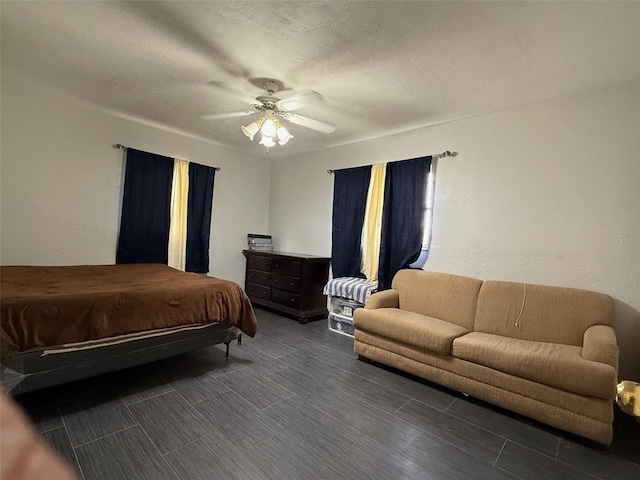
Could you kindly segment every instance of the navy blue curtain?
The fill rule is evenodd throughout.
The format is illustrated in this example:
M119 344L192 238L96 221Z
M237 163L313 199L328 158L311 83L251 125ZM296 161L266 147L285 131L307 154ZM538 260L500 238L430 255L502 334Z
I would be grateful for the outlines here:
M367 166L337 170L334 173L334 188L332 230L332 269L334 278L345 277L365 277L361 272L361 240L367 196L371 173L371 165Z
M407 267L417 259L420 253L422 244L424 214L427 179L430 168L432 156L388 163L386 171L385 192L382 222L382 230L378 277L379 283L378 290L384 290L389 289L393 278L397 271Z
M185 271L205 274L209 272L209 248L211 221L214 180L215 174L215 168L193 163L189 163L189 183L187 217L187 230Z
M126 152L126 167L120 231L116 256L116 263L167 263L170 219L170 201L174 162L172 158L128 148Z

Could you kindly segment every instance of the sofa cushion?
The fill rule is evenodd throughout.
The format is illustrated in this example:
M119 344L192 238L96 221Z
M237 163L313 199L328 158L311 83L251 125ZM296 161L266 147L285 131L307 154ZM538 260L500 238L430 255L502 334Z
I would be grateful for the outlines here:
M547 342L578 346L582 346L584 332L592 325L611 325L613 320L613 305L611 297L604 294L578 289L499 281L485 281L480 289L474 326L470 330L537 342Z
M616 385L616 370L611 365L585 360L582 356L582 347L552 343L536 342L477 332L472 332L454 340L452 351L454 357L477 363L500 371L575 393L607 399L614 398Z
M418 362L422 366L418 372L413 372L426 379L457 389L461 388L461 384L451 384L446 381L450 374L494 387L502 393L511 392L517 395L522 395L539 402L590 417L599 421L611 423L613 419L612 399L604 399L578 394L493 369L486 366L471 362L449 355L445 356L419 348L411 346L361 330L355 330L354 350L364 355L361 350L364 345L372 346L384 351ZM388 358L383 360L377 359L383 363L404 371L402 363L393 362Z
M389 338L409 345L429 350L444 355L450 355L453 339L469 332L467 329L451 323L415 313L394 308L381 308L377 309L357 309L354 313L354 323L356 328Z
M399 308L408 311L453 323L472 331L473 327L478 294L482 281L474 278L450 274L412 269L404 269L397 272L392 283L392 288L399 292Z

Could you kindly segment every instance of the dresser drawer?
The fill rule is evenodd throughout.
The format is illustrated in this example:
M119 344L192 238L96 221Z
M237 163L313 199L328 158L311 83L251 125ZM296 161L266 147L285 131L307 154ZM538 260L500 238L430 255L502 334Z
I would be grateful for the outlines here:
M268 272L256 270L249 270L247 278L248 282L267 286L271 286L271 279L272 275Z
M284 290L296 293L300 292L300 279L298 278L274 273L271 276L271 286Z
M271 295L271 288L267 286L264 286L251 283L247 283L246 292L250 299L258 299L269 300Z
M295 261L286 260L278 259L274 259L272 266L273 273L287 275L295 277L300 277L302 266L301 262Z
M276 303L296 309L300 308L301 301L301 297L300 295L280 290L274 288L271 292L271 300Z
M248 259L248 265L249 269L270 272L272 269L272 259L268 257L258 256L253 256Z

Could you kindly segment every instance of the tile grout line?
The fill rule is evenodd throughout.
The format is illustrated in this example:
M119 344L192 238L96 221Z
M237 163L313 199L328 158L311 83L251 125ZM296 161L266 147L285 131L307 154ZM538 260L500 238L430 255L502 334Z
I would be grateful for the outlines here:
M160 456L164 458L169 455L174 453L183 448L193 444L199 441L209 438L212 434L210 433L196 439L190 441L165 453L157 452L161 455ZM149 435L146 436L152 441L148 436ZM222 434L224 435L223 431Z
M185 403L190 404L188 405L194 406L189 402L187 401L181 393L174 389L174 391L181 399L185 401ZM205 400L207 399L203 399L203 401ZM155 398L157 397L152 397ZM167 393L169 393L168 391Z
M185 446L195 442L202 438L204 437L200 437L189 442L168 452L164 453L161 452L159 447L158 446L149 435L144 428L145 427L140 426L141 429L144 434L151 443L156 450L156 451L162 459L163 458L167 455Z
M45 433L52 432L50 431L56 430L61 428L65 428L64 420L62 420L62 425L61 425L46 429L47 430L38 430L35 432L35 436L39 436Z
M192 406L196 404L214 397L225 391L217 392L208 397L202 399L195 402L190 402L177 390L173 386L173 382L168 380L160 374L159 375L163 378L176 394L186 402L187 404ZM226 372L219 375L215 375L210 378L217 382L219 381L225 386L229 389L229 388L220 378L230 373L233 373L244 368L249 368L247 367L242 367L238 369L231 372ZM165 392L150 398L154 398L161 395L172 392Z
M506 442L508 439L502 435L470 422L466 420L441 411L438 409L416 399L411 399L429 408L431 408L439 412L457 419L473 427L488 433L494 436L502 439ZM395 414L399 409L393 413L389 414L396 418L407 421L410 424L416 428L421 429L425 433L429 433L426 429L407 420L403 419ZM446 440L442 439L445 442L482 460L481 458L476 456L474 453ZM512 440L510 440L514 443L537 453L544 455L537 450L535 450ZM544 456L552 458L547 455ZM504 449L504 443L503 446Z
M207 436L207 435L202 436L195 439L168 452L164 453L161 452L159 446L155 443L146 430L142 425L138 423L141 429L144 434L155 448L158 454L163 458L167 455L185 446L195 442ZM210 424L209 420L206 419L201 413L194 409L194 413L203 419L205 423ZM188 406L192 407L194 406L181 396L179 392L175 391L176 394L183 399ZM156 398L161 395L156 395L158 396L152 398ZM134 418L136 417L130 412ZM165 393L171 393L170 391Z
M367 398L360 396L361 392L357 392L353 393L344 391L341 392L344 394L356 398L372 407L377 409L389 415L394 415L394 413L397 409L392 412L387 411L378 405L374 403ZM400 408L413 399L408 396L408 399ZM393 392L396 393L398 392Z
M507 440L514 444L519 446L536 454L547 458L553 461L564 465L576 471L583 473L580 469L576 467L558 460L552 455L554 454L544 452L530 446L521 443L512 439L507 438ZM593 475L587 473L587 475L593 477ZM500 436L499 436L503 438L507 437Z
M86 442L83 443L73 447L75 449L80 448L97 441L111 436L129 429L137 427L141 427L141 426L136 419L136 424L128 426L124 428L96 438L90 441Z
M472 422L463 418L447 412L446 414L467 424L471 426L487 432L496 436L510 441L515 444L539 454L551 459L554 460L556 459L551 454L546 452L524 444L518 441L506 437L502 434L493 431L488 429L488 428ZM559 442L560 438L561 437L557 437Z
M390 415L395 416L396 413L403 407L409 403L414 399L410 398L408 400L399 407L392 412L389 413Z
M450 404L443 410L443 413L447 414L447 410L449 410L449 408L459 399L454 397L454 398ZM458 418L452 415L450 416L453 416L454 418Z
M191 404L184 399L185 398L181 396L179 392L176 392L186 402L191 406L194 407L197 405L210 400L214 398L218 397L224 393L230 392L230 391L237 395L237 393L231 389L229 388L230 389L223 392L218 392L209 397L203 399L198 401Z
M167 464L168 464L169 469L173 472L177 480L178 479L182 479L184 478L180 476L179 473L171 462L165 459ZM162 456L163 459L166 457Z
M279 400L275 403L271 405L269 405L265 407L260 409L260 408L256 406L259 410L263 412L268 409L284 402L285 401L290 399L296 396L296 394L292 393L291 395L283 399Z
M370 378L368 379L364 379L366 380L376 385L377 385L397 394L405 396L409 398L410 399L415 399L414 397L405 393L400 392L394 389L377 382L374 378ZM437 407L433 407L431 408L435 408ZM446 409L442 411L444 412Z
M167 385L171 387L171 391L169 391L158 393L154 395L144 398L128 403L127 403L123 400L122 400L124 405L128 407L131 406L135 405L142 402L153 399L166 394L173 392L178 393L168 381Z
M316 359L319 361L326 364L339 369L348 374L356 376L365 381L383 388L392 392L406 397L412 399L413 397L411 396L393 389L376 381L376 379L371 377L364 377L358 374L351 371L345 369L340 365L335 364L322 359ZM304 370L298 369L302 371Z
M494 462L493 463L494 466L497 466L497 463L508 441L509 440L505 439L501 448Z
M423 435L429 435L433 437L437 437L440 441L473 457L486 464L496 466L494 461L493 464L481 457L475 454L471 449L467 449L460 446L446 439L440 437L436 434L432 434L427 430L423 429L422 434L410 443L413 443L418 440L419 437ZM503 445L498 455L499 456L508 440L503 437L499 437L504 439ZM413 461L410 457L409 460Z
M85 476L76 451L76 447L73 446L70 435L69 435L65 420L64 421L64 417L61 413L60 414L64 429L70 444L79 470L80 470L80 474L83 480L85 479ZM60 410L59 407L57 408Z

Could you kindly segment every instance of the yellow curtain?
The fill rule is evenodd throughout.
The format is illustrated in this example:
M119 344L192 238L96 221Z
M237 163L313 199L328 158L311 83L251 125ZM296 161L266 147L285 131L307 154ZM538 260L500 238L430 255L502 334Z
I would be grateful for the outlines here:
M371 178L368 193L365 214L363 233L362 272L370 283L377 281L379 261L382 223L382 214L384 199L384 190L386 174L386 163L372 165Z
M186 256L187 223L188 188L189 186L189 171L188 167L189 163L185 160L175 159L174 164L174 171L171 195L171 218L169 236L168 261L168 265L172 267L183 271L185 270Z

